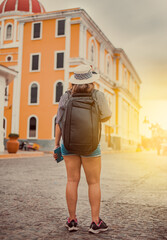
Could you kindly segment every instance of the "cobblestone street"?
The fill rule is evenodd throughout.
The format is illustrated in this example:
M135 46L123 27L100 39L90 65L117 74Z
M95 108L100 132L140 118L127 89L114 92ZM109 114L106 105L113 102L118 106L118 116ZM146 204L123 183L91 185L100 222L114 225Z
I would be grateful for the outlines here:
M78 195L77 216L79 224L79 231L74 233L69 233L65 227L65 223L68 215L65 198L66 176L64 162L57 164L51 155L47 155L36 158L0 159L0 239L11 240L42 240L59 239L96 240L100 239L121 240L163 240L167 239L167 156L158 156L154 153L144 152L146 153L122 153L104 154L102 158L102 171L101 184L102 190L101 213L101 217L109 226L109 231L95 235L87 233L91 222L91 217L87 191L87 186L83 170L82 173Z

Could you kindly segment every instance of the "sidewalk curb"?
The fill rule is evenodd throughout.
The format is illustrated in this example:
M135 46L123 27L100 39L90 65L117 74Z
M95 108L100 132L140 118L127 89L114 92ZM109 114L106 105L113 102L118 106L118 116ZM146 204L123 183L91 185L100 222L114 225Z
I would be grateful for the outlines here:
M4 154L0 154L0 159L4 159L17 158L24 158L39 157L49 154L49 155L53 155L53 151L41 151L39 152L31 152L21 153L19 152L15 154L8 153ZM125 153L130 152L128 153L136 152L134 151L118 151L114 150L110 149L112 150L101 151L102 154L112 154L121 153Z
M11 153L4 154L0 154L0 159L4 159L17 158L24 158L35 157L39 157L44 156L44 152L38 152L34 153L21 153L9 154Z

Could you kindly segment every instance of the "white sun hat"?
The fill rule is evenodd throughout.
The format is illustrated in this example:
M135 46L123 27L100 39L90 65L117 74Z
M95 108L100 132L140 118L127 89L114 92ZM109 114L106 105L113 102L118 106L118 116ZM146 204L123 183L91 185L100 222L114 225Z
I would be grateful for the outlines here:
M91 66L82 64L74 68L74 75L72 75L69 81L70 83L75 84L87 84L92 83L98 80L99 78L99 74L98 74L94 72L92 72Z

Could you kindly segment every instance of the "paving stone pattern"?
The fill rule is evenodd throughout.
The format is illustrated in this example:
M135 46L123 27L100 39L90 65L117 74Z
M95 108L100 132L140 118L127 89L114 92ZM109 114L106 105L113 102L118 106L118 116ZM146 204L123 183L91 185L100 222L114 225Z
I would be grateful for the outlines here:
M83 170L79 187L78 197L77 216L79 224L79 231L74 233L69 233L65 227L65 223L68 215L66 204L65 195L66 175L64 162L57 164L50 155L45 155L44 157L15 159L0 159L0 239L11 240L35 240L66 239L71 240L75 239L92 240L104 239L117 240L163 240L167 239L167 158L164 156L157 157L154 153L115 153L102 155L102 169L101 186L102 190L101 211L101 217L109 226L109 231L97 235L93 235L88 233L89 226L91 222L90 208L88 200L87 186Z

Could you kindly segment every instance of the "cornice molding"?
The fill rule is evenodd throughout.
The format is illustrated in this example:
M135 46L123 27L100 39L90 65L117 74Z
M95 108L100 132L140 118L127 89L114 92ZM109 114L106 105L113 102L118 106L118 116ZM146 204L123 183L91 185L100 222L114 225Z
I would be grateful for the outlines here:
M35 21L46 20L58 18L65 17L71 17L71 15L75 16L76 17L80 17L80 9L69 9L71 10L58 11L42 13L37 14L33 14L22 17L20 17L18 21L21 22L30 22Z
M126 54L123 49L119 48L115 48L114 53L114 54L118 54L121 56L114 56L117 58L121 59L123 64L124 64L129 71L130 72L135 76L135 80L137 80L138 84L141 84L142 82L139 76L136 71L131 62Z
M16 42L16 43L2 44L0 47L0 49L5 49L14 48L18 48L19 46L19 42Z
M13 15L15 16L10 16L12 15L8 16L9 15L4 16L0 15L0 21L7 20L14 20L19 18L20 16L19 15L17 16Z
M17 11L16 11L7 11L9 12L5 12L0 14L0 18L3 17L11 18L10 17L12 16L14 17L19 16L17 17L25 15L32 14L32 12Z

